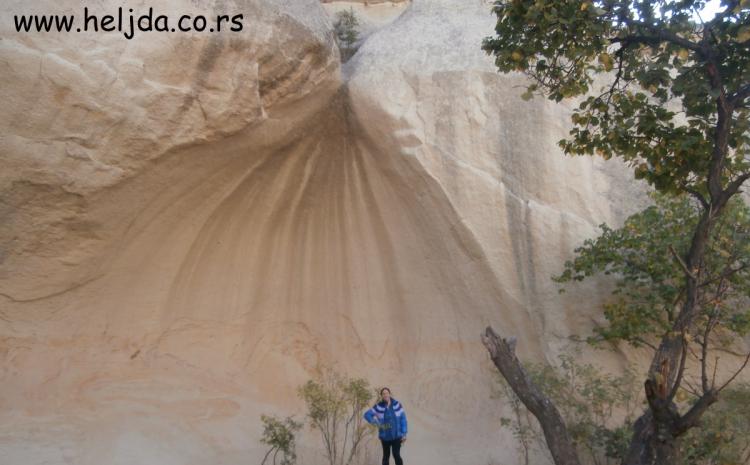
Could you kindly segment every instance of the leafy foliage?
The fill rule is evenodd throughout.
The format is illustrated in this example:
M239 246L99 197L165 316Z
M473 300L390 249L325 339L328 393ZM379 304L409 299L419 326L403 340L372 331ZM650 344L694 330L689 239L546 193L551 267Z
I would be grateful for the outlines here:
M359 20L351 7L347 12L347 10L339 11L336 15L336 20L334 24L334 30L338 45L343 48L342 52L344 61L349 58L350 58L354 51L353 46L359 38L359 34L358 30L359 24Z
M637 388L633 374L627 371L620 376L613 376L589 364L583 364L576 361L580 354L575 351L570 351L559 356L559 366L540 364L525 364L525 368L532 380L555 404L564 418L581 456L596 465L619 463L630 439L632 418L637 406ZM508 401L514 414L512 418L501 418L501 425L511 430L518 441L526 464L533 463L533 451L546 451L544 439L537 424L502 377L497 375L499 389L495 395ZM625 416L625 422L615 420Z
M691 430L684 442L686 450L685 456L687 465L745 465L750 463L750 406L750 386L746 383L727 389L718 404L704 416L702 428Z
M363 440L373 434L375 429L363 419L362 412L373 398L373 393L367 380L360 378L348 378L326 367L318 379L309 380L299 388L298 393L305 403L308 411L307 416L312 427L320 432L326 451L326 455L330 465L350 465L358 457Z
M705 6L705 1L668 1L511 0L495 2L494 12L497 16L496 36L485 38L482 48L493 56L500 72L521 71L533 79L524 98L530 98L535 91L542 91L555 101L586 94L572 118L574 125L570 140L559 141L567 154L598 154L606 158L616 155L629 162L638 178L643 178L662 191L681 192L688 189L706 192L703 183L715 146L715 129L718 122L716 99L722 93L733 104L736 116L729 128L728 145L732 152L725 162L730 175L748 170L746 156L750 147L750 112L745 102L750 74L750 1L723 1L724 11L704 24L696 24L692 17ZM608 83L597 92L594 79L597 74Z
M558 366L542 364L525 364L525 368L534 381L554 402L564 417L584 462L599 465L620 464L630 440L634 415L640 404L638 397L639 387L633 374L628 371L619 376L613 376L594 366L577 362L579 354L576 350L569 350L559 356ZM684 465L745 465L750 462L750 407L750 384L744 383L727 389L720 400L703 418L702 427L691 430L683 441ZM518 442L526 464L539 462L534 454L539 451L546 451L545 442L537 423L519 400L502 376L498 375L496 397L508 402L514 416L501 418L501 425L511 430Z
M280 451L282 453L280 465L293 465L296 463L295 438L295 433L303 427L302 423L295 421L292 417L288 417L283 420L273 416L261 415L261 420L264 426L261 442L271 447L265 455L261 465L265 464L271 455L273 465L276 465L277 456Z
M577 257L566 263L564 273L552 279L562 283L581 280L598 273L616 276L616 288L613 293L613 300L605 305L604 314L609 325L596 329L596 335L589 342L624 340L636 346L646 344L670 330L677 312L685 297L685 273L673 255L685 255L690 244L691 234L700 217L700 205L686 196L672 197L653 194L655 204L628 218L622 227L614 230L605 224L600 225L601 236L587 240L575 250ZM750 310L746 302L750 294L750 211L741 198L734 198L712 231L700 272L701 288L699 306L701 324L696 329L703 329L710 318L715 322L714 330L724 329L731 333L742 336L750 330Z

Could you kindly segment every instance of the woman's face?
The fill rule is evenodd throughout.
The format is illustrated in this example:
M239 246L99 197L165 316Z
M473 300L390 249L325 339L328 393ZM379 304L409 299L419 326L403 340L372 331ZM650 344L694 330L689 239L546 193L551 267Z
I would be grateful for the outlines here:
M386 402L389 402L390 400L390 391L387 389L383 389L381 393L381 395L382 399Z

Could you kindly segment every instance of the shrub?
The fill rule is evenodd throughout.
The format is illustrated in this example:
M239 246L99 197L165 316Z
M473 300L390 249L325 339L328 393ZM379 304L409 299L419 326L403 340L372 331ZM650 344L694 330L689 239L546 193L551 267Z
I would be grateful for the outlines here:
M302 428L302 423L294 421L292 417L288 417L282 420L272 416L261 415L261 420L264 426L261 442L266 445L270 446L263 459L261 465L264 465L271 455L273 465L277 464L277 456L280 451L282 454L280 465L292 465L296 462L295 441L295 432Z
M608 374L590 364L581 364L576 361L579 352L563 353L559 358L559 367L542 364L526 364L525 368L533 380L555 404L568 425L571 437L585 462L598 465L619 463L627 447L631 434L632 417L638 406L636 400L638 389L634 382L636 378L629 372L617 377ZM524 406L504 379L498 373L497 378L499 389L494 395L508 401L513 413L511 418L505 417L501 419L501 425L511 430L519 443L519 448L526 464L535 463L531 459L535 451L547 453L545 440L536 420ZM625 422L612 422L617 413L625 416Z
M362 448L363 440L373 434L375 430L363 419L363 414L373 397L368 381L361 378L348 378L326 367L320 377L308 381L298 389L298 393L307 406L307 417L312 428L320 432L325 448L326 456L330 465L350 465L358 458Z

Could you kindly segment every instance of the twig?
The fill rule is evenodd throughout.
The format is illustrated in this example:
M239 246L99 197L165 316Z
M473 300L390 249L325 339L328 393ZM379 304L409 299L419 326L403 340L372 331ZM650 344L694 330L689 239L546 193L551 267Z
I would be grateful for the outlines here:
M716 372L717 370L719 358L717 355L715 358L715 363L713 371L711 385L711 389L713 389L715 385Z
M687 266L680 256L677 253L672 245L669 245L669 249L672 254L677 261L684 272L689 278L693 279L697 279L693 272L689 270Z
M745 358L744 362L740 368L719 388L717 392L719 392L732 382L747 365L750 360L750 353L749 351L747 355Z
M685 336L685 332L683 330L682 337L683 339L681 356L680 363L677 375L671 390L667 398L667 399L672 400L676 394L681 384L684 372L687 355L687 348L689 344Z

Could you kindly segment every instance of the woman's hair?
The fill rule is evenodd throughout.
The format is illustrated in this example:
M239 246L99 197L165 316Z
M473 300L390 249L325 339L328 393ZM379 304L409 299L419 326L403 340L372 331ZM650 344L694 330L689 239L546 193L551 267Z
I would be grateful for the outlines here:
M381 387L380 394L381 398L383 394L383 391L387 390L389 393L390 394L391 394L391 390L387 387L383 387L382 389Z

